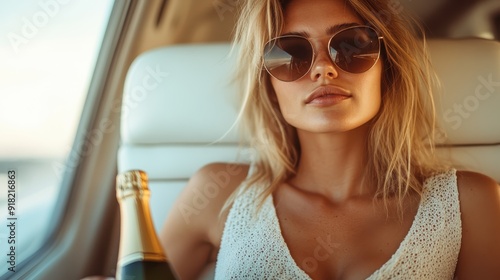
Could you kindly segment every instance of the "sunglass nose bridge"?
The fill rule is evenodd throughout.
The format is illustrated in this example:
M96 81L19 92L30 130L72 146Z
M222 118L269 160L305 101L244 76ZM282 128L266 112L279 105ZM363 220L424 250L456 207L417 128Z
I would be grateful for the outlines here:
M313 58L309 72L312 79L316 80L322 78L322 77L327 78L334 78L338 77L338 70L336 65L328 50L323 47L321 50L316 50L315 55Z

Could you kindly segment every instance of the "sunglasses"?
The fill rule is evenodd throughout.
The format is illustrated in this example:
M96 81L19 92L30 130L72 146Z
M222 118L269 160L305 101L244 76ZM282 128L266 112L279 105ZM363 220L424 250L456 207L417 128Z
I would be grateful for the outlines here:
M333 63L340 69L346 72L356 74L365 72L372 68L376 63L380 56L380 40L382 37L377 34L376 30L368 26L353 26L336 32L330 39L328 43L328 52ZM297 35L284 35L273 39L265 44L263 57L264 63L264 67L269 74L279 80L286 82L298 80L308 73L312 67L316 55L312 44L307 38Z

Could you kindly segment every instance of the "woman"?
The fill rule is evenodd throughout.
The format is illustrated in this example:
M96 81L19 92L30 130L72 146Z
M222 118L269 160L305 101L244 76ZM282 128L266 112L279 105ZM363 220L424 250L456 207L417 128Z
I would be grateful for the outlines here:
M414 28L407 27L408 22L394 3L378 0L289 0L251 0L244 4L236 32L236 43L245 48L239 56L240 70L239 77L245 95L242 112L244 123L257 154L251 166L217 163L206 166L194 175L174 206L177 210L192 203L192 195L216 183L221 191L208 203L203 211L186 217L179 211L171 211L161 237L171 263L182 279L196 279L210 263L216 262L216 279L452 279L500 279L500 191L495 181L481 174L455 170L436 160L433 149L434 121L431 90L432 76L426 60L425 49Z

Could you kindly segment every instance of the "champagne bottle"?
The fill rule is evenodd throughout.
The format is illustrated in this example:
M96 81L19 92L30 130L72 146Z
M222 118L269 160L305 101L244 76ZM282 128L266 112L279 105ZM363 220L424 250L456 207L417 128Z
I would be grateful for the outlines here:
M167 280L176 278L168 263L152 223L149 205L150 192L148 186L148 178L146 173L140 170L131 170L118 175L116 179L117 180L116 193L120 208L121 218L119 255L117 266L117 280L126 280L130 279L139 280L163 279Z

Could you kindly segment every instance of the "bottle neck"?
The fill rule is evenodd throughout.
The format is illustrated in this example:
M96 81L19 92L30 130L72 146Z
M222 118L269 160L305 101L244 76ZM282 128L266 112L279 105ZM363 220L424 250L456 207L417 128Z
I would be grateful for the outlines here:
M132 262L140 260L155 261L166 261L166 257L156 234L151 217L149 206L149 191L127 195L119 200L121 217L120 234L120 245L119 250L118 265L125 265Z

